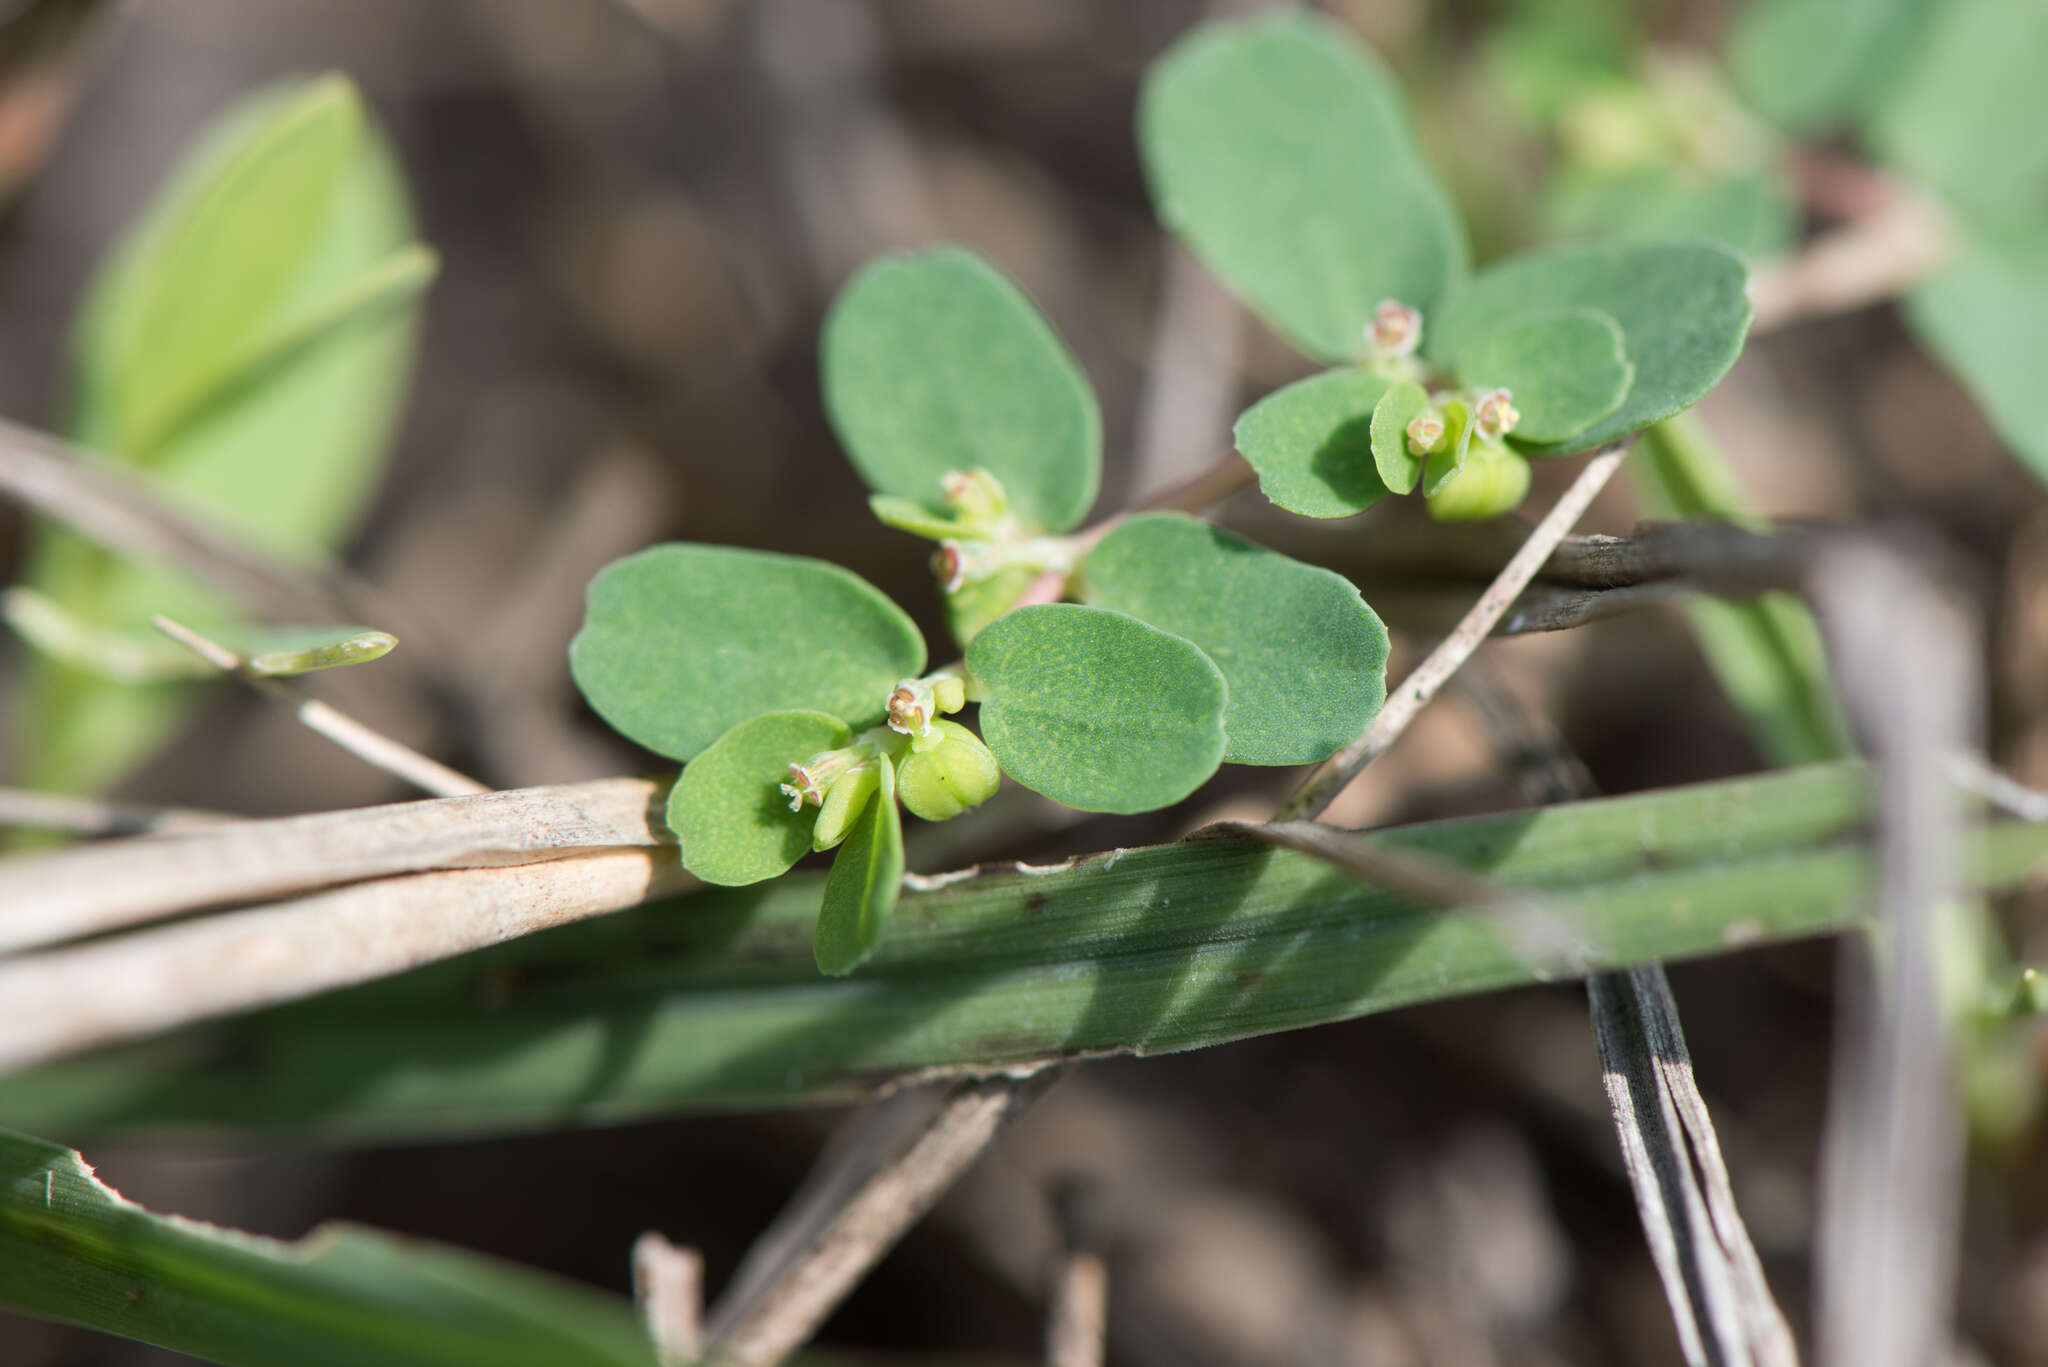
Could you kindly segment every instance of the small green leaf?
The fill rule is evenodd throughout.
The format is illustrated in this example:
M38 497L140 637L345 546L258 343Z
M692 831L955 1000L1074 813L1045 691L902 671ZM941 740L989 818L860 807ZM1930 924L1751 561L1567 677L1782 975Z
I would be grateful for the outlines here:
M1955 260L1909 294L1904 312L1916 336L1959 378L1981 406L1997 432L2037 478L2048 483L2048 387L2042 383L2041 361L2048 353L2048 236L2002 244L1983 237L1966 237Z
M1365 731L1384 702L1387 630L1349 581L1329 570L1310 566L1183 515L1162 513L1132 518L1107 535L1085 561L1083 596L1090 603L1116 610L1190 641L1208 655L1227 681L1225 762L1284 766L1319 762Z
M1454 369L1462 384L1481 389L1496 387L1509 388L1521 417L1509 436L1519 444L1557 442L1574 436L1617 409L1631 388L1635 371L1626 354L1621 327L1609 314L1586 307L1514 324L1465 346L1454 359Z
M1085 811L1138 812L1170 805L1191 793L1216 770L1226 749L1227 685L1215 664L1194 644L1120 613L1073 603L1020 608L986 627L967 650L966 664L981 694L980 724L984 739L1009 777L1050 798Z
M1375 407L1391 382L1362 369L1344 368L1309 377L1265 397L1239 417L1233 431L1236 448L1257 471L1262 494L1278 506L1306 517L1335 518L1359 513L1383 497L1388 489L1376 467L1370 425Z
M399 644L395 635L360 627L242 627L225 629L213 637L241 656L248 671L261 676L285 677L366 663L382 658Z
M1604 311L1620 325L1635 376L1626 396L1613 412L1564 442L1530 448L1530 454L1553 454L1600 445L1693 405L1727 372L1738 355L1750 321L1746 267L1727 249L1704 243L1560 247L1515 257L1490 268L1453 295L1424 339L1432 357L1445 365L1485 338L1518 324L1582 308Z
M1469 405L1461 399L1446 400L1443 406L1446 428L1446 446L1428 459L1422 489L1426 497L1433 498L1465 469L1475 430Z
M879 762L880 787L841 846L826 880L814 941L814 954L819 971L836 977L850 973L873 950L900 895L905 863L900 812L895 798L893 769L886 757Z
M571 674L587 702L610 724L642 747L687 762L738 722L765 711L795 709L825 712L858 727L878 720L895 681L921 671L926 649L914 623L880 591L847 570L817 560L749 550L670 543L625 556L601 570L589 585L585 621L569 648Z
M1101 428L1095 397L1067 349L1025 296L994 268L969 251L948 246L920 254L884 257L863 268L841 292L825 322L821 342L822 380L827 411L854 465L872 491L932 508L939 506L941 476L952 470L988 469L1002 483L1018 516L1043 530L1064 531L1079 523L1095 499L1100 476Z
M1383 394L1371 413L1370 434L1372 454L1379 476L1389 491L1399 494L1410 494L1423 473L1427 458L1413 453L1409 447L1406 430L1410 423L1428 410L1430 397L1424 387L1411 379L1394 382Z
M1397 88L1377 59L1333 21L1285 10L1263 19L1202 25L1153 66L1145 82L1139 109L1140 146L1159 217L1273 326L1305 353L1329 363L1365 355L1364 328L1380 300L1391 299L1427 310L1467 268L1467 244L1447 198L1421 163Z
M852 734L841 720L816 711L771 711L737 724L690 762L670 793L666 821L679 839L684 865L705 882L728 886L746 885L779 876L811 850L816 810L806 807L793 812L779 786L789 780L789 766L818 753L847 746Z
M887 525L933 541L957 537L960 533L959 521L952 516L932 511L922 503L889 495L870 496L870 507L877 519Z

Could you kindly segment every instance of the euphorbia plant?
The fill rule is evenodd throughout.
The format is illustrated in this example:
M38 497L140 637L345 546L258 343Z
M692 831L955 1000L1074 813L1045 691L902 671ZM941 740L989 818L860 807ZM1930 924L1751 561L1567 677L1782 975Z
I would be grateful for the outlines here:
M927 647L905 612L855 575L811 559L675 544L631 555L598 575L570 662L594 709L630 738L686 765L667 808L687 868L710 883L746 884L778 876L811 851L837 850L815 941L821 968L849 972L874 945L899 892L904 862L900 810L944 821L993 795L999 773L1066 805L1108 813L1153 810L1185 799L1225 762L1288 766L1323 760L1368 728L1385 698L1386 630L1348 581L1177 513L1150 513L1079 532L1100 484L1101 426L1094 397L1074 359L1022 292L971 251L948 247L875 261L848 283L822 328L822 381L828 412L882 522L938 543L933 566L963 658L929 674ZM1413 148L1390 82L1366 53L1324 21L1286 16L1201 30L1157 66L1144 94L1140 134L1163 217L1286 336L1315 358L1340 365L1261 400L1236 425L1237 442L1272 501L1307 516L1343 516L1420 485L1439 518L1489 517L1516 505L1529 487L1526 459L1602 446L1692 404L1733 362L1749 318L1741 262L1705 243L1562 249L1510 260L1469 279L1463 233ZM974 702L979 734L954 716Z

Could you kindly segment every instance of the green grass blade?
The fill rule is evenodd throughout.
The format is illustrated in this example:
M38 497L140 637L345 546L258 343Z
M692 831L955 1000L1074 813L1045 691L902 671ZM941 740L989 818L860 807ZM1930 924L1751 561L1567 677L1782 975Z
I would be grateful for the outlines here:
M44 1141L0 1130L0 1303L239 1367L427 1366L645 1367L653 1353L625 1301L456 1249L342 1225L323 1226L298 1243L280 1242L148 1212L101 1184L77 1153Z
M786 1105L853 1096L875 1080L921 1069L988 1069L1083 1051L1168 1052L1334 1021L1426 1001L1860 925L1869 870L1863 771L1839 764L1649 794L1404 828L1375 837L1480 870L1508 886L1540 891L1578 941L1571 952L1543 951L1496 913L1426 909L1293 853L1220 840L1111 852L1051 871L989 875L906 893L873 955L849 978L821 979L811 959L820 884L809 875L688 898L555 931L379 984L0 1082L0 1121L58 1133L103 1127L219 1125L396 1137L546 1128L701 1108ZM1978 832L1971 868L1986 886L2010 885L2048 855L2048 826L2006 825Z
M1836 703L1819 631L1806 606L1790 594L1769 593L1744 601L1700 597L1686 605L1687 616L1702 651L1729 699L1747 722L1763 754L1778 766L1822 762L1854 753ZM1646 514L1662 518L1712 518L1754 528L1766 525L1752 512L1733 474L1696 418L1682 415L1647 428L1630 468Z

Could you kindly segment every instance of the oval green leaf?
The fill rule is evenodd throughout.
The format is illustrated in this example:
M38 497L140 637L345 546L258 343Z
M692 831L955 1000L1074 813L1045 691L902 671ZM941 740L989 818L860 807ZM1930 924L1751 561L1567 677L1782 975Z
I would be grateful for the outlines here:
M1261 492L1275 505L1304 516L1323 518L1350 517L1375 503L1389 491L1375 463L1371 437L1371 418L1390 381L1366 371L1348 367L1309 377L1265 397L1239 417L1232 431L1236 448L1257 471Z
M820 752L843 747L851 740L851 730L836 717L813 711L790 710L768 713L737 724L690 762L671 791L666 811L668 824L679 840L685 868L707 883L736 887L777 877L811 851L815 808L792 809L779 786L789 779L788 767Z
M1349 581L1327 569L1310 566L1178 513L1160 513L1130 519L1106 536L1084 563L1083 597L1091 603L1127 614L1197 645L1224 675L1227 685L1225 762L1285 766L1319 762L1365 731L1384 702L1388 639L1385 627Z
M1429 396L1423 386L1412 380L1400 380L1386 389L1372 411L1369 427L1372 457L1381 480L1391 492L1404 495L1412 492L1424 469L1427 458L1413 453L1409 448L1406 427L1429 408Z
M923 669L925 645L913 622L881 592L847 570L813 559L740 549L670 543L625 556L598 573L589 586L585 622L569 647L571 675L590 706L619 732L656 753L688 762L737 723L763 712L793 709L821 711L858 727L878 719L895 681Z
M1079 523L1095 500L1101 465L1101 424L1095 397L1070 353L1023 293L979 256L951 246L919 254L881 258L862 269L841 292L825 322L821 339L822 381L827 412L854 465L872 491L937 508L942 475L951 470L987 469L1001 481L1018 516L1044 530L1065 531Z
M1377 59L1336 23L1296 11L1243 22L1205 25L1174 47L1148 74L1139 105L1139 143L1161 220L1283 336L1315 358L1331 362L1363 356L1365 326L1379 301L1391 298L1426 310L1467 269L1467 244L1447 198L1421 163L1396 85Z
M905 868L900 812L895 797L892 765L884 758L879 767L880 787L840 848L826 881L814 941L814 955L819 971L835 977L849 973L873 950L899 897Z
M1454 294L1424 339L1432 358L1447 366L1473 345L1512 326L1583 308L1603 311L1619 324L1636 375L1616 410L1563 443L1529 445L1529 454L1556 454L1603 444L1693 405L1729 370L1739 352L1750 322L1746 267L1731 251L1708 243L1568 246L1517 256L1486 270Z
M1026 606L985 627L967 650L966 665L981 691L980 729L1005 772L1025 786L1073 808L1129 814L1164 807L1184 798L1215 772L1226 749L1227 685L1217 667L1196 645L1120 613L1076 604Z
M1634 381L1634 368L1627 355L1621 326L1609 315L1596 309L1583 308L1513 324L1471 343L1458 353L1452 366L1461 383L1479 389L1498 387L1509 389L1520 418L1510 435L1517 445L1560 442L1584 431L1619 407Z

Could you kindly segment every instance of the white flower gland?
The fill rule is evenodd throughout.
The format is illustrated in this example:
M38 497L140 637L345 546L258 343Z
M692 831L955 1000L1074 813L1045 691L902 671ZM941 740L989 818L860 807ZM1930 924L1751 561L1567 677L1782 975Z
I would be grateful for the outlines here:
M887 723L890 729L915 741L923 739L930 734L938 707L931 684L921 679L905 679L899 681L887 699L886 707Z
M1479 435L1498 441L1514 428L1521 416L1512 404L1510 391L1504 388L1496 388L1480 393L1474 401L1473 420Z
M1376 304L1372 320L1363 328L1370 358L1377 360L1401 359L1410 356L1417 350L1421 338L1423 318L1420 310L1391 299L1385 299Z
M1443 418L1432 410L1412 419L1405 427L1406 443L1410 452L1418 457L1436 454L1445 449L1447 431Z

